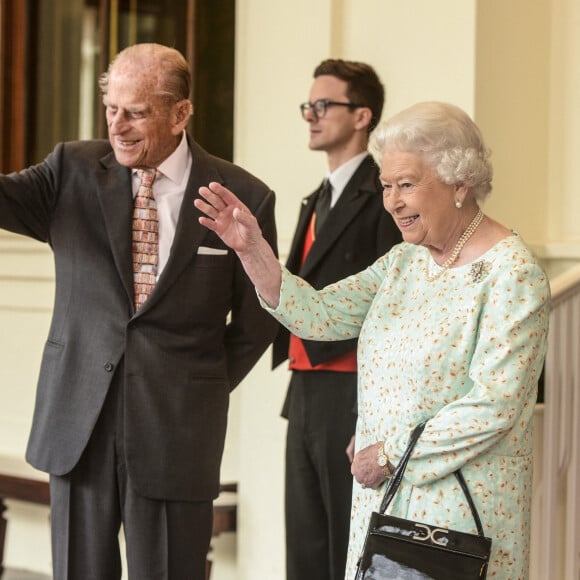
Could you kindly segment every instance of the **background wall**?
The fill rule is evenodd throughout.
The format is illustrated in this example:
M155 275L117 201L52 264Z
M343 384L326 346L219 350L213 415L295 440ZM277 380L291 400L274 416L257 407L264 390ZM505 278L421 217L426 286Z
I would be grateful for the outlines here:
M550 52L551 37L549 33L550 3L543 0L532 2L503 2L499 0L488 0L478 3L476 37L475 115L493 152L494 174L494 190L488 204L489 211L517 230L525 234L528 240L536 242L544 239L548 201L547 197L549 148Z
M494 152L495 189L485 207L486 211L527 238L553 275L580 258L580 198L577 194L580 123L580 41L578 37L580 6L573 0L437 0L293 0L237 0L235 160L270 184L276 191L280 250L284 261L296 221L300 199L319 183L325 171L325 155L307 150L308 126L300 117L298 103L307 100L314 67L327 56L367 61L376 68L387 88L386 117L419 100L446 100L457 104L475 117ZM213 580L284 579L283 467L285 423L279 416L289 376L285 368L270 371L268 352L240 388L233 393L222 479L239 481L239 534L220 538L215 544ZM4 364L0 366L0 451L23 455L29 427L40 353L46 334L52 297L50 254L32 242L0 236L0 326L5 330L0 338ZM10 566L47 569L49 563L47 513L12 504L6 559ZM31 274L39 264L41 273Z
M49 326L53 295L53 272L51 256L42 244L0 232L0 336L0 349L2 363L0 367L0 454L23 457L30 425L35 395L35 388L42 350ZM48 508L17 502L8 502L8 509L5 515L9 521L5 549L5 563L8 567L25 568L41 571L50 571L50 557Z

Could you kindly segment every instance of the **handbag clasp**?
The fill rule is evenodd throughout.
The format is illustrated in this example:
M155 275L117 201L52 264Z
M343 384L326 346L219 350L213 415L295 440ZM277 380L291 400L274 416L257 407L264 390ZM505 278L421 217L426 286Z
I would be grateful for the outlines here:
M427 525L419 523L415 523L415 527L419 529L422 533L416 533L412 538L419 541L427 541L429 540L436 545L445 546L447 545L447 538L436 537L435 534L439 533L444 535L448 534L448 530L443 528L432 528Z

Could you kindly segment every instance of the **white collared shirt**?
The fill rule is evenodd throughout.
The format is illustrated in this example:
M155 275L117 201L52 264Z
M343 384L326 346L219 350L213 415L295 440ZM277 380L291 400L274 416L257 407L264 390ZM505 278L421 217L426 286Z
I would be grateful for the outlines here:
M175 235L176 227L183 198L192 167L192 158L188 145L186 135L184 130L180 143L176 149L157 169L159 173L153 184L153 193L156 201L159 224L159 254L157 279L168 261L171 246ZM133 197L137 194L140 182L137 171L133 169L132 174Z
M330 182L332 187L331 204L331 209L335 205L346 186L368 153L365 151L353 157L348 161L340 166L331 173L328 173L326 177Z

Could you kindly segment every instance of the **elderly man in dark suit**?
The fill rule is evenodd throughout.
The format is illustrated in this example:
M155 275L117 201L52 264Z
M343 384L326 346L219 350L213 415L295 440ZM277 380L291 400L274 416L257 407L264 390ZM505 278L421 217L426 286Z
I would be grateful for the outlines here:
M352 480L349 461L352 457L356 415L356 340L336 342L302 341L280 326L273 348L273 367L288 359L292 375L282 414L288 419L285 498L286 508L287 580L342 580L344 576L349 533ZM367 64L329 58L315 69L309 102L301 104L302 115L310 127L310 149L327 153L328 173L320 187L302 201L298 222L287 263L289 270L300 275L316 288L321 288L365 268L401 240L400 232L383 207L379 171L367 150L369 135L380 119L384 100L384 89L374 70Z
M59 144L43 162L19 173L0 177L0 227L49 243L55 257L56 291L53 318L43 356L27 459L33 466L50 473L54 580L113 580L121 576L118 533L122 523L126 540L129 578L137 580L203 580L212 524L212 501L218 493L220 464L224 443L229 395L258 360L276 333L276 322L259 306L254 290L235 255L213 233L200 226L194 202L200 186L216 180L236 190L255 214L275 250L274 193L262 182L236 166L207 154L184 131L192 111L189 67L179 51L158 45L140 44L121 51L100 80L110 139Z

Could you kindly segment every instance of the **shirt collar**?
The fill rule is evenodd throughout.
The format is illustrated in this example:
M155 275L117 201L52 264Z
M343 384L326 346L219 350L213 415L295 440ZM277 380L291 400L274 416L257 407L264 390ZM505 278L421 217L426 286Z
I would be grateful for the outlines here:
M332 200L331 205L334 205L342 193L344 189L368 153L365 151L356 155L333 171L332 173L328 173L327 176L332 186Z
M181 140L178 146L172 154L159 165L158 171L173 182L178 184L181 183L188 164L189 148L185 131L183 131Z
M188 166L189 154L189 149L185 130L184 130L179 144L172 154L166 159L156 168L159 173L173 182L177 184L182 183L183 178ZM137 169L132 170L133 175L137 174Z

